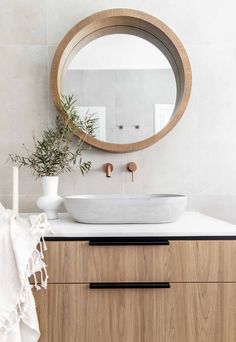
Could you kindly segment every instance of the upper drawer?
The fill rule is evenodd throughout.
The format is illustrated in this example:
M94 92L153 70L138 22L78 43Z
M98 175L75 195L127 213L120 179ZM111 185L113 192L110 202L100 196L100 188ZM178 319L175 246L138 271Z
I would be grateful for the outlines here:
M236 241L170 241L170 245L156 245L106 246L90 246L88 241L82 241L54 242L47 242L48 248L46 259L48 265L49 283L75 283L98 282L123 282L128 281L133 282L137 281L142 282L162 281L175 282L232 282L236 281Z
M171 271L170 276L170 280L174 282L236 282L236 266L235 262L236 254L236 240L216 240L202 241L172 241L170 249L170 265Z
M48 250L46 254L46 262L48 266L49 283L68 283L91 282L140 281L163 281L168 278L169 245L142 245L116 246L112 245L106 246L99 246L89 245L89 241L81 241L53 242L47 242Z

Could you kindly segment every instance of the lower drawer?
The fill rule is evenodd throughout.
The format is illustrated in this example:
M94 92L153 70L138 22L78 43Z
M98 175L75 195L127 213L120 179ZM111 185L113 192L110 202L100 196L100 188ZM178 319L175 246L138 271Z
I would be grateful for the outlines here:
M136 289L90 289L88 284L69 284L65 285L59 284L49 285L48 290L35 292L41 332L41 342L153 342L236 342L236 284L230 283L223 284L207 283L196 284L174 283L170 288Z

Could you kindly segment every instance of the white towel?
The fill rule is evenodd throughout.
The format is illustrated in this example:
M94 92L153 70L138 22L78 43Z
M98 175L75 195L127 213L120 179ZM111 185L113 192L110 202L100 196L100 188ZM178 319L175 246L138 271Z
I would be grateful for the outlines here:
M32 216L28 219L21 218L9 210L4 209L0 202L0 342L34 342L38 341L40 334L34 299L29 281L29 276L34 275L35 284L34 285L36 289L47 288L47 275L46 266L43 260L43 246L45 250L46 248L43 237L52 231L45 214ZM35 272L40 272L40 279L36 279ZM40 251L37 250L37 244L40 244Z

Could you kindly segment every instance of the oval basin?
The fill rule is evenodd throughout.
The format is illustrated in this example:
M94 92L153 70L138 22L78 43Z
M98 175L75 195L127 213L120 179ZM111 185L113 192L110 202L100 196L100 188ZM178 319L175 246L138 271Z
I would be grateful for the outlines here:
M169 194L152 194L148 195L124 194L110 194L108 195L78 195L66 196L64 199L66 209L75 221L83 223L99 224L110 223L118 224L137 223L141 224L154 223L167 223L176 221L185 211L187 202L187 198L185 195Z

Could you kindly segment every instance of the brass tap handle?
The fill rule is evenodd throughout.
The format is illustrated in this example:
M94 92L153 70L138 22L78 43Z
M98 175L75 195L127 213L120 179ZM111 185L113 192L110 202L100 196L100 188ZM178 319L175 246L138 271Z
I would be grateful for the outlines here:
M136 163L132 162L131 162L127 164L127 170L132 173L132 183L134 180L134 176L133 178L134 173L137 169L137 167Z
M110 178L111 176L111 174L113 170L113 165L110 163L105 163L103 167L106 174L106 177Z

